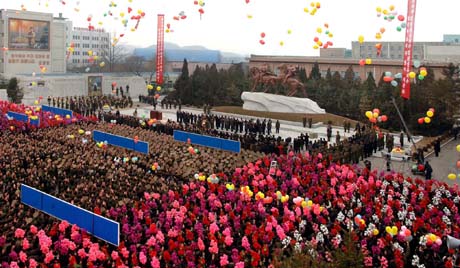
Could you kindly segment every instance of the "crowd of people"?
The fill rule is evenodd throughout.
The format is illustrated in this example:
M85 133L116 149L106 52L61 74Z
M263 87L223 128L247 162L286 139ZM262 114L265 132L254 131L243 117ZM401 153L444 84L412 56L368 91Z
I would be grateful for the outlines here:
M455 253L446 247L446 236L460 237L459 189L437 181L406 178L393 172L386 173L337 162L330 155L325 140L314 150L295 153L289 150L281 154L262 154L247 150L237 154L197 146L199 153L189 153L187 148L194 145L175 142L167 131L151 131L147 122L135 118L104 114L105 122L75 120L59 126L12 130L9 126L15 122L2 115L0 127L0 185L1 189L0 262L3 267L118 267L273 267L274 252L286 255L308 249L306 253L323 262L334 263L332 251L343 248L346 235L351 234L357 250L362 254L364 267L453 267ZM119 222L122 242L116 247L99 240L77 227L50 217L20 203L20 182ZM98 148L89 135L94 129L150 142L150 151L147 156L113 146ZM155 124L158 129L185 125L175 122L163 125ZM356 139L362 139L370 130L364 129ZM136 122L142 126L135 126L125 122Z
M98 111L103 110L105 104L116 109L120 109L134 106L133 105L133 101L130 96L124 96L120 97L111 95L101 95L99 96L80 96L54 97L48 96L47 101L48 105L64 109L69 109L77 113L87 116L92 115L96 115Z

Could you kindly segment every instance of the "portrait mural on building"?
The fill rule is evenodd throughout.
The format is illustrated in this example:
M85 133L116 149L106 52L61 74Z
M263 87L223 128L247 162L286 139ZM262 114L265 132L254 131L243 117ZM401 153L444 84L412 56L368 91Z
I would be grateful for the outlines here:
M46 21L26 20L22 19L9 19L9 23L8 32L9 32L8 45L9 49L14 50L49 50L50 27L50 23Z

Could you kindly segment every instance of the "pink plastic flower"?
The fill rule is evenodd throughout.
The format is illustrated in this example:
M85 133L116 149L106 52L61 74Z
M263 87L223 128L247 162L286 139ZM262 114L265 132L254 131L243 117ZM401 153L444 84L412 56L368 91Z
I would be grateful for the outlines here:
M210 253L214 254L218 254L219 249L218 248L217 242L215 240L211 240L209 250Z
M202 239L200 237L198 240L198 248L202 251L204 251L205 247L205 246Z
M213 234L215 234L218 230L219 232L219 228L215 222L213 222L210 226L210 233Z
M19 268L19 264L18 266L17 262L13 262L15 261L11 262L9 267L12 268Z
M38 230L36 226L32 225L30 227L30 232L35 235L36 233L37 235Z
M87 256L87 254L84 249L79 249L77 253L80 258L83 259Z
M155 257L153 257L150 263L153 268L160 268L160 264L159 260Z
M23 229L19 228L18 227L15 231L15 238L19 238L22 239L24 237L25 233L25 231Z
M233 242L233 238L230 236L226 236L224 240L224 243L228 246L230 246Z
M117 260L119 257L118 252L116 251L112 251L111 256L111 257L113 260Z
M145 264L147 262L147 258L145 254L143 253L145 252L140 252L139 255L139 261L143 264Z
M228 261L228 257L225 253L224 255L220 257L220 264L221 266L225 266L229 263Z
M69 225L69 223L68 222L64 220L65 221L60 222L58 227L60 232L63 233L64 233L67 228Z
M20 250L19 257L20 261L24 263L27 261L27 254L25 252L21 251Z
M34 259L29 259L29 268L37 268L38 264Z
M242 239L242 247L246 249L246 250L250 250L250 244L247 237L245 235Z
M29 249L30 245L29 241L25 238L24 238L22 242L23 251L24 250L25 250Z
M244 262L239 262L235 264L235 268L244 268L245 266Z
M47 264L51 262L54 258L54 254L52 252L48 252L45 257L44 262Z

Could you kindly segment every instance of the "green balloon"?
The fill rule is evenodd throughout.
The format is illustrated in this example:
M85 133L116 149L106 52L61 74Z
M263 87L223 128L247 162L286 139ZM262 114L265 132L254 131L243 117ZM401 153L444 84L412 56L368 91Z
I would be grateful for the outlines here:
M398 32L401 32L402 28L399 26L396 28Z
M419 80L424 80L425 77L423 75L419 74L418 77Z

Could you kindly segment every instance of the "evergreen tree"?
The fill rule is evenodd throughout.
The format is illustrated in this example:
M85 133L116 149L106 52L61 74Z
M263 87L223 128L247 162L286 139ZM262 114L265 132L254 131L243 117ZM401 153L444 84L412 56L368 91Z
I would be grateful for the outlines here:
M322 79L321 78L321 73L319 67L318 62L315 62L310 73L309 79L318 80Z
M352 66L350 65L345 72L344 80L345 82L345 86L348 87L352 87L354 85L355 81L355 74Z
M175 82L174 87L176 90L176 94L173 95L173 97L180 98L183 104L190 104L192 100L192 92L191 81L189 75L188 67L188 63L186 59L184 59L181 75L179 77Z
M10 79L7 88L7 94L11 101L12 102L17 104L21 103L24 94L22 88L19 88L18 83L18 79L15 77L14 77Z
M308 80L308 79L305 68L301 67L302 68L297 68L298 77L299 79L302 83L306 83Z

